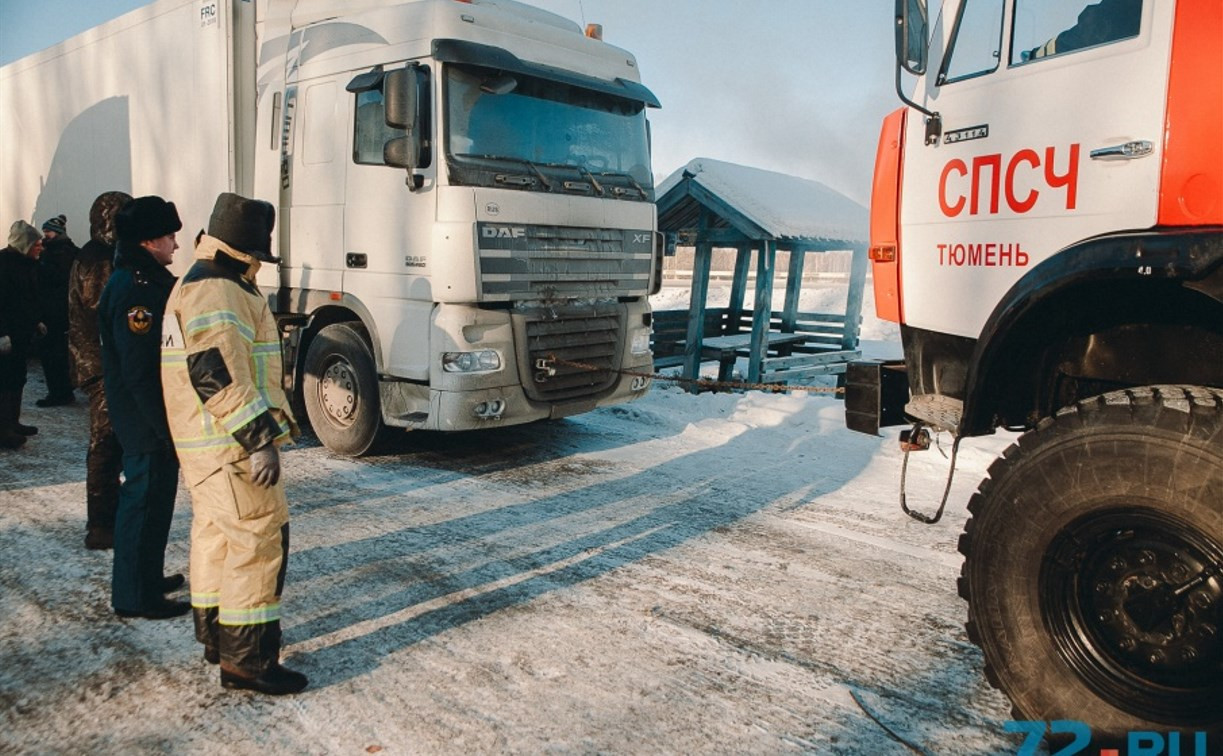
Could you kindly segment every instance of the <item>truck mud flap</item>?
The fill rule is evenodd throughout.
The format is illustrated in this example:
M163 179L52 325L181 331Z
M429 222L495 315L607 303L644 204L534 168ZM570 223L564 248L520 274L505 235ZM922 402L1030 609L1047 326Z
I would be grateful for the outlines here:
M852 430L877 436L881 427L907 424L904 409L909 397L908 377L903 361L866 360L849 362L845 376L845 406L846 426Z

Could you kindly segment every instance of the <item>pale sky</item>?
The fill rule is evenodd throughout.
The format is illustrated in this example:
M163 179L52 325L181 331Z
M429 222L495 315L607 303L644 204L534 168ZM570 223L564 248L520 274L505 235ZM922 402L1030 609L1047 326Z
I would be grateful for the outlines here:
M866 205L880 122L886 113L900 106L893 92L892 16L894 0L545 0L525 1L578 22L603 24L605 40L635 54L644 81L661 100L663 109L651 111L655 175L659 182L693 158L707 157L817 180ZM0 66L145 4L142 0L0 0Z

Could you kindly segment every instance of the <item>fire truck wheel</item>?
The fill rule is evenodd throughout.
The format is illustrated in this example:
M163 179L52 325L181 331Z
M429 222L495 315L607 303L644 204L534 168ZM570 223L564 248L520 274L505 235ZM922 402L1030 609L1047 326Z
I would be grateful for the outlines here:
M381 428L381 416L379 392L374 360L366 336L366 329L358 322L345 322L325 326L312 340L307 352L304 368L302 394L310 424L321 442L331 451L346 456L360 456L372 450Z
M1099 737L1118 738L1133 730L1223 731L1223 390L1180 386L1154 386L1109 393L1064 409L1023 435L994 462L969 505L971 516L958 545L965 558L958 590L969 605L967 635L983 650L988 680L1012 699L1017 720L1083 720Z

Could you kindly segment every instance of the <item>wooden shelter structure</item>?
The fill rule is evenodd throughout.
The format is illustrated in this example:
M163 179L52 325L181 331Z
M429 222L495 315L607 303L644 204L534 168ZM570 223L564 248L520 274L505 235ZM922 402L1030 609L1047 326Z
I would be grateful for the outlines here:
M816 375L843 374L849 361L859 357L858 336L867 264L868 214L864 207L819 182L700 157L689 162L660 185L658 193L659 230L695 248L689 310L654 311L653 346L656 368L681 365L683 378L699 379L701 362L718 361L720 381L729 380L737 358L746 357L748 383L800 383ZM834 251L852 251L848 293L844 312L801 312L799 306L806 254ZM737 250L730 302L726 308L706 307L714 248ZM772 309L777 252L789 251L784 307L779 312ZM752 254L756 260L753 308L748 312L744 307Z

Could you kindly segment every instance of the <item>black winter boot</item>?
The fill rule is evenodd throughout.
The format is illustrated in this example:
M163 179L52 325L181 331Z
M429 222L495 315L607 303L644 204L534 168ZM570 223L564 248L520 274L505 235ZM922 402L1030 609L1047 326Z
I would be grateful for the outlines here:
M228 689L251 690L269 695L282 695L298 693L309 684L305 675L282 666L279 662L281 633L279 620L255 625L238 626L220 625L221 653L221 685Z
M208 664L220 664L220 646L218 616L218 607L202 608L193 606L193 616L196 638L204 647L203 657Z
M11 427L17 433L24 436L32 436L38 434L38 428L34 426L25 425L19 422L22 402L22 391L9 392L11 420Z
M12 396L14 392L4 391L0 393L0 448L7 449L18 449L26 443L26 436L21 434L13 427L16 420L13 410ZM18 395L18 402L21 396Z
M113 548L113 529L109 529L100 527L88 527L84 541L86 549L95 550L107 550Z
M251 690L273 696L299 693L307 687L308 679L305 675L282 666L277 662L257 677L251 678L227 671L223 665L221 671L221 685L228 689Z

